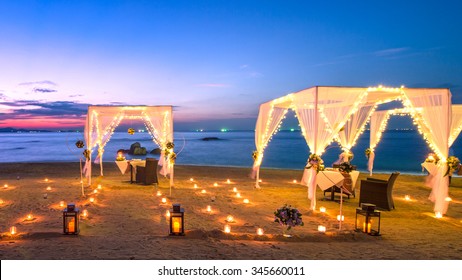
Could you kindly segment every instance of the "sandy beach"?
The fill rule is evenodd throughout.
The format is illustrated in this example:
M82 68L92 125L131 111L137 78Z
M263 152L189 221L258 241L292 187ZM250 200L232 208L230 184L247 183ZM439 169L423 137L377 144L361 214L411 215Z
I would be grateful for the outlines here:
M92 187L85 187L86 197L82 197L78 163L34 163L0 164L0 199L4 201L0 206L1 233L0 256L1 260L18 259L22 260L49 259L163 259L305 259L318 260L403 259L417 260L462 259L462 179L454 177L449 191L452 200L447 214L441 219L434 219L433 205L427 198L431 190L424 185L425 176L400 175L394 187L395 210L382 212L381 227L382 236L371 236L354 230L355 210L358 205L361 179L369 174L361 174L356 185L357 196L344 200L343 208L345 219L340 232L336 218L340 203L324 200L320 188L317 193L317 205L326 207L327 213L310 212L306 187L292 182L301 178L302 170L284 170L262 169L261 176L263 181L259 190L254 188L254 181L248 177L250 168L187 166L175 166L175 185L170 196L168 178L159 177L159 186L146 186L129 183L129 174L121 174L114 162L106 162L104 178L96 175L98 169L95 165ZM74 202L81 210L86 209L90 217L81 220L79 236L62 235L62 209L59 205L59 201ZM286 203L298 208L303 215L304 226L292 228L292 238L282 237L281 226L274 222L273 212ZM185 210L186 236L168 236L168 223L164 213L171 208L171 203L180 203ZM234 217L230 234L225 234L223 230L228 214ZM12 237L8 231L11 226L16 226L19 233ZM318 225L325 225L327 233L318 233ZM236 186L242 197L237 199L232 190ZM266 233L262 236L256 235L256 228L262 228ZM90 195L99 183L102 188L97 194ZM376 178L386 179L390 174L375 174ZM28 214L33 214L33 221L25 220ZM162 196L167 198L167 204L160 203ZM411 196L411 201L403 200L406 194ZM205 210L209 204L212 209L211 214ZM94 203L89 202L90 197L96 198ZM243 203L244 198L250 199L248 204ZM156 196L158 190L164 195Z

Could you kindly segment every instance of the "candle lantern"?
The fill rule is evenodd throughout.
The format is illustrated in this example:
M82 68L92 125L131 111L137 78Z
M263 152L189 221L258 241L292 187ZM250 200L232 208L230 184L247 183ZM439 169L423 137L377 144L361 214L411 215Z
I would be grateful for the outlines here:
M376 206L374 204L362 203L360 207L356 209L356 213L355 230L371 235L380 236L380 226L381 212L375 209Z
M171 209L170 214L170 235L174 235L178 236L179 235L183 236L184 234L184 209L180 207L180 204L173 204L173 209Z
M75 204L69 204L66 206L68 207L63 210L63 233L66 234L73 234L77 235L79 232L79 209L75 207Z

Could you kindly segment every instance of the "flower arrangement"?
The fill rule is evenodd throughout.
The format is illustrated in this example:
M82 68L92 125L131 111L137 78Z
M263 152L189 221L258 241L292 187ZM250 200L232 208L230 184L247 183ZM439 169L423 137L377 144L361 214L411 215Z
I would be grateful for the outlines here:
M84 142L82 140L78 140L75 144L77 148L83 148L84 146Z
M316 172L323 171L325 168L324 163L320 156L319 156L315 154L310 154L306 168L307 169L316 168Z
M370 157L371 152L372 154L372 149L371 148L367 148L365 151L365 155L367 158L368 160Z
M130 128L127 130L128 134L133 135L134 135L135 131L135 129L131 128Z
M173 142L169 142L167 143L166 144L166 149L170 150L174 149L175 146Z
M340 164L339 167L338 166L340 172L351 173L349 172L353 171L353 167L350 163L346 162L344 162Z
M447 161L448 169L445 175L443 176L448 176L446 175L452 176L452 173L459 168L460 162L460 161L457 157L453 156L451 156L447 158Z
M170 163L174 164L176 160L177 156L175 152L173 151L174 147L175 146L173 142L167 142L165 146L164 153L165 151L165 156L167 156L170 162Z
M87 150L84 150L83 154L86 159L89 160L90 158L91 151L89 149L85 149Z
M258 151L255 150L254 152L253 150L252 157L254 161L257 159L258 155Z
M285 204L284 206L278 209L274 212L275 218L274 222L278 223L282 226L286 226L288 231L289 230L293 227L298 226L303 226L304 224L302 220L302 215L297 208L293 208L289 205Z
M439 158L436 154L432 153L431 152L425 160L425 162L433 163L437 164L439 162Z
M117 154L116 161L124 161L126 159L122 152L120 152Z

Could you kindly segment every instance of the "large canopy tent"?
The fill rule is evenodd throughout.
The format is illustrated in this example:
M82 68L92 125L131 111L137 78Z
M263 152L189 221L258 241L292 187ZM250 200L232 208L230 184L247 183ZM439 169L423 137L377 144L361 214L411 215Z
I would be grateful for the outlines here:
M434 195L434 212L446 214L448 204L447 198L449 182L445 175L447 168L446 160L448 156L449 148L448 140L450 136L451 121L452 117L451 96L449 89L438 88L434 89L424 88L420 89L414 88L358 87L323 87L319 86L310 88L278 98L260 105L260 110L256 125L255 138L256 150L254 154L254 162L252 175L256 180L256 187L259 188L259 169L262 162L264 151L272 136L277 132L282 120L289 109L294 111L301 127L301 131L312 155L322 156L327 146L337 138L346 150L350 149L353 145L378 105L396 100L401 100L404 107L413 118L419 130L431 148L440 158L432 188ZM311 208L316 209L316 182L317 168L305 168L302 181L308 188L308 197L311 201ZM311 167L310 161L306 167Z
M172 106L89 106L84 131L87 150L85 151L86 161L84 170L88 185L91 185L91 176L92 172L91 163L93 150L97 147L98 153L95 162L99 162L100 166L100 173L103 177L103 161L104 147L109 141L115 129L123 119L134 119L143 121L149 134L151 135L153 142L162 149L158 165L162 166L160 173L165 176L170 175L170 186L173 186L173 177L175 154L172 147L169 143L173 143L173 125Z

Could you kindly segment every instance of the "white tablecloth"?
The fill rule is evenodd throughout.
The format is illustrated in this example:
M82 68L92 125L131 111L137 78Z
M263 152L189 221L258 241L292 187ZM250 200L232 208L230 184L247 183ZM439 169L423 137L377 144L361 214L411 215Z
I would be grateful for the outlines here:
M324 170L326 171L321 171L317 174L316 179L316 183L323 191L335 185L338 187L342 187L343 185L344 176L338 171L334 170ZM359 171L351 171L350 173L352 180L352 190L356 189L355 188L356 183L359 176Z
M436 174L437 169L437 165L433 162L424 162L420 165L428 171L430 175L432 175Z
M129 169L130 164L134 169L136 173L136 166L145 166L146 162L145 160L125 160L123 161L115 161L115 162L117 165L122 174L126 174Z

